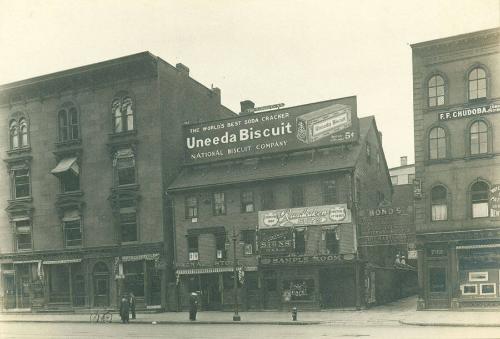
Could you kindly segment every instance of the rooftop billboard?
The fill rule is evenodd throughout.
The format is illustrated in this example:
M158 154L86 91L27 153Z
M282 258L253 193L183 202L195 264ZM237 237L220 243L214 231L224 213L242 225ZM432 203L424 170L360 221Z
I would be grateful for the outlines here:
M359 136L359 127L357 115L356 96L344 98L252 114L243 115L227 119L188 125L184 125L185 155L186 163L199 163L256 156L265 154L308 149L356 141Z

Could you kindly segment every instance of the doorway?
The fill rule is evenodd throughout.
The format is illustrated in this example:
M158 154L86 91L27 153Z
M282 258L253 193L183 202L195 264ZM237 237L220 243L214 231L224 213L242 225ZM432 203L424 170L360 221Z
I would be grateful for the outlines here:
M109 271L106 264L102 262L99 262L95 264L93 271L93 290L94 288L93 303L94 307L105 307L109 306Z

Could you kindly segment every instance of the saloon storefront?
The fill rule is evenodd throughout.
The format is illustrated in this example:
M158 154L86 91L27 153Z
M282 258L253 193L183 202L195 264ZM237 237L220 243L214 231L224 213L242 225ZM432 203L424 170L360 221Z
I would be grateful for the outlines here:
M419 247L419 257L423 258L419 263L419 271L424 273L419 277L421 289L418 305L418 309L447 309L476 308L500 308L500 302L500 229L487 229L466 231L422 234L417 236Z
M351 220L351 213L346 204L332 205L285 209L259 212L259 225L258 240L260 257L259 268L262 283L263 305L264 309L288 309L295 306L301 309L340 308L360 307L360 274L363 264L356 259L354 244L354 225Z

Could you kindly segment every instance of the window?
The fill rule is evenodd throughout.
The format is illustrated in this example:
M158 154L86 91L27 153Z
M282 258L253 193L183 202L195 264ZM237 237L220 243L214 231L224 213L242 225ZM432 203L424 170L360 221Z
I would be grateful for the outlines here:
M79 119L77 109L73 106L61 109L58 114L59 124L59 141L62 142L74 140L78 140L80 136L79 133Z
M70 247L81 246L82 244L81 218L77 210L76 209L72 211L68 211L64 213L63 221L64 243L66 247Z
M366 154L368 163L372 162L371 161L371 148L369 143L367 141L366 146Z
M15 233L16 247L17 251L21 251L32 250L31 223L29 219L23 219L21 220L14 221L15 225Z
M432 221L438 221L447 220L447 190L444 186L440 185L432 188L431 193L431 215Z
M336 182L332 179L328 180L323 180L321 184L322 188L323 202L325 205L332 204L336 204L337 202Z
M55 168L50 172L54 175L59 178L60 182L61 192L65 193L68 192L80 191L80 168L76 157L68 157L60 160Z
M225 245L226 243L226 236L223 232L223 234L217 234L215 235L216 245L216 259L219 260L225 260L227 256L226 253Z
M295 254L302 255L305 253L305 244L306 246L305 239L305 228L296 228L294 231L294 244Z
M118 186L127 185L136 183L136 174L135 159L133 151L130 149L123 149L116 152L114 164L115 164L115 168L116 182Z
M470 129L470 154L473 155L479 154L483 154L488 152L488 128L487 124L483 121L476 121L471 124Z
M225 197L225 193L221 192L217 192L213 193L213 215L216 216L221 215L225 215L226 213Z
M468 76L468 80L469 100L475 100L483 98L486 98L487 94L487 82L486 73L484 69L480 67L476 67L470 71Z
M253 191L242 191L241 194L241 212L245 213L254 212L255 208L254 207L254 198Z
M30 195L30 184L29 169L18 169L13 171L14 179L14 198L20 198L29 197Z
M438 159L442 159L446 157L446 137L445 130L440 127L435 127L430 130L429 137L429 157L431 160Z
M383 192L379 191L377 191L377 197L378 205L381 206L385 199L385 196Z
M138 239L137 215L136 204L133 199L125 199L120 201L120 222L121 242L130 242L137 241Z
M379 152L377 152L376 155L377 167L380 168L381 162L381 157Z
M472 214L472 218L489 217L489 186L486 182L478 181L471 186L471 194Z
M336 229L330 229L325 231L325 247L327 254L339 254L340 248L339 244L340 236L339 231Z
M256 235L255 230L244 230L242 231L241 232L241 239L244 245L243 252L244 250L244 255L252 255L254 252Z
M117 133L134 130L134 113L133 102L131 98L125 95L120 97L115 98L112 103L112 110L114 122L114 132Z
M391 179L392 185L398 185L398 176L391 176Z
M415 180L415 174L408 174L408 184L413 184L413 180Z
M133 262L127 262L123 263L123 271L125 276L124 283L124 290L132 292L136 297L144 297L144 261L135 261Z
M439 75L434 75L429 79L428 84L428 107L432 107L444 105L445 101L445 85L443 77Z
M196 261L199 259L198 256L198 236L188 236L187 240L188 244L189 261Z
M434 268L429 268L429 286L430 292L445 292L446 290L446 273L445 268L437 267L432 267Z
M198 200L196 196L189 196L185 198L185 215L186 219L193 219L198 217Z
M261 201L262 209L265 210L270 210L275 208L274 193L271 189L265 189L261 194Z
M292 186L291 187L291 207L300 207L304 206L304 187L301 185L294 185Z
M9 126L10 144L10 148L13 150L29 146L28 145L28 124L27 119L23 117L18 120L14 119L10 121Z

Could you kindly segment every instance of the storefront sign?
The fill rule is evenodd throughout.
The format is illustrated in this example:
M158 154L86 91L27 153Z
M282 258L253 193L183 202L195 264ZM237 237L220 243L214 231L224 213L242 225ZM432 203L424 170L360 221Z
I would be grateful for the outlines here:
M390 245L399 244L405 244L415 240L410 235L415 233L411 228L413 224L413 210L412 206L395 206L391 205L374 209L360 210L359 215L359 246L366 246Z
M353 260L356 257L352 254L346 254L342 255L328 255L306 256L301 256L279 257L260 257L260 264L265 265L299 265L312 264L331 263L347 261Z
M336 205L313 206L309 207L284 209L263 211L259 211L258 215L259 219L259 229L264 229L286 227L336 224L347 223L351 223L351 211L347 208L347 204L338 204Z
M483 239L500 238L500 229L492 229L488 230L463 231L449 232L437 233L419 234L418 236L419 240L425 242L434 241L439 242L443 241L466 240L476 240Z
M500 184L496 184L492 186L490 190L490 199L489 197L490 205L490 217L499 217L500 215Z
M418 199L422 198L422 189L421 180L419 179L414 179L413 182L413 187L414 189L413 194L414 198Z
M262 255L282 255L291 253L293 249L293 235L291 229L271 229L267 230L260 230L258 235L259 253Z
M445 248L427 248L427 257L440 257L447 256L447 249Z
M251 113L263 111L267 110L278 109L283 107L286 105L283 103L278 103L280 104L276 104L259 107L246 109L245 112L247 113Z
M223 120L188 125L184 125L185 147L185 161L189 163L200 163L209 161L229 159L295 150L300 150L357 141L359 134L359 130L356 106L356 97L349 97L326 102L270 111L249 115L245 115Z
M438 117L440 121L450 120L455 119L464 118L482 115L500 112L500 102L493 102L495 103L490 103L478 106L467 108L460 108L452 111L446 112L438 113Z
M408 253L408 259L413 259L411 260L418 259L418 254L417 250L409 250Z

